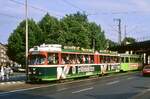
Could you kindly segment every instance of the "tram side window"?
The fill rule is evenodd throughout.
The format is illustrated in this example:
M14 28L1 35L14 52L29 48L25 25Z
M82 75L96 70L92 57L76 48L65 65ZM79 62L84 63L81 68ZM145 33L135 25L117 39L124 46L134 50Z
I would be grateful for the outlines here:
M94 55L90 55L76 54L69 54L65 53L63 54L62 55L62 64L87 64L94 63Z
M142 62L142 58L138 57L140 58L137 58L137 62L140 62L138 63Z
M75 61L77 65L78 64L82 63L82 57L83 56L79 55L74 56L76 57Z
M104 63L108 63L108 57L106 56L104 56Z
M84 63L83 62L83 55L80 54L76 56L79 57L76 59L78 59L80 64Z
M118 56L117 55L114 59L115 63L119 63L119 61L120 61Z
M94 63L94 55L90 55L89 58L90 56L90 62L88 63Z
M75 54L71 54L65 53L63 54L62 55L62 64L79 64L80 62L80 61L77 55Z
M69 64L70 56L69 54L64 54L66 53L62 54L62 64Z
M106 61L106 63L110 63L111 59L111 56L107 56Z
M127 57L125 57L125 63L129 63L129 58Z
M135 63L136 62L136 58L132 57L133 58L130 58L131 63Z
M100 61L101 63L105 63L105 59L106 61L105 56L100 56Z
M35 64L34 65L44 64L45 62L46 56L42 55L38 54L40 55L31 55L30 57L29 64L31 65Z
M130 63L133 63L133 59L134 58L130 57Z
M121 62L124 63L125 61L124 62L124 57L121 57Z
M82 59L86 61L83 62L86 64L94 63L94 56L92 55L84 55L82 56L86 59Z
M82 55L82 60L84 64L88 64L89 62L89 56L87 55Z
M130 57L130 63L133 63L133 59L134 58Z
M48 56L48 64L58 64L58 54L56 53L49 53Z
M101 63L106 63L110 62L110 57L108 56L102 56L100 57Z
M142 60L138 57L136 58L135 59L136 64L137 63L141 61Z
M76 64L76 55L75 54L71 54L70 57L69 63L72 64Z
M116 56L110 56L110 60L109 58L110 61L108 62L113 63L118 63L119 61L118 57Z

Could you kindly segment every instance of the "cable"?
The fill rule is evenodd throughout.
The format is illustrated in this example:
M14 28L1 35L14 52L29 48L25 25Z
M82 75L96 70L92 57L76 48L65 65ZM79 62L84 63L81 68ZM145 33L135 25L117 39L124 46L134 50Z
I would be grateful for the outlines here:
M87 16L96 15L98 14L96 13L87 13L87 11L86 11L83 9L82 9L79 7L66 0L62 0L63 2L75 8L80 10L86 14Z
M14 16L3 13L0 13L1 16L5 16L16 19L21 19L21 17Z
M50 11L48 11L42 8L34 7L36 6L29 5L29 7L34 8L32 9L38 10L42 12L46 12L46 13ZM24 3L13 0L8 0L10 1L20 5L26 5ZM61 15L53 13L55 15L60 17L64 17ZM50 12L51 13L53 12Z
M69 5L82 11L85 12L84 10L73 4L66 0L62 0L63 2Z

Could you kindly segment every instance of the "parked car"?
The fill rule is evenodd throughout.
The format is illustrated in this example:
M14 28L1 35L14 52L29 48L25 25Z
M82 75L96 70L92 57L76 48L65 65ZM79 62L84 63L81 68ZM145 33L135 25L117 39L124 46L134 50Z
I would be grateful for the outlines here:
M14 72L18 72L18 67L11 67L11 68Z
M146 67L145 65L142 71L142 75L144 76L148 75L147 76L149 75L150 77L150 65L146 65Z

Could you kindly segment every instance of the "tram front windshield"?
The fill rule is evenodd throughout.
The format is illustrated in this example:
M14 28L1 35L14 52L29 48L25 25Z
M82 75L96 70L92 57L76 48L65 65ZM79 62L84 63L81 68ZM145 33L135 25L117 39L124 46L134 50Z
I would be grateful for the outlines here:
M44 64L46 57L46 56L38 54L34 54L36 55L31 55L30 58L29 64L32 65L37 65Z

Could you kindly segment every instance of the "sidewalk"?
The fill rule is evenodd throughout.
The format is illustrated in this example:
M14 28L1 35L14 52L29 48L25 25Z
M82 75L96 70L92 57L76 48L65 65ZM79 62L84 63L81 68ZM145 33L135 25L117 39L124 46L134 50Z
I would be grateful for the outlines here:
M4 79L3 82L0 78L0 83L14 81L23 81L27 78L26 77L25 73L14 72L12 76L11 74L9 77L9 80L8 78L7 80L5 76L5 81Z

